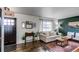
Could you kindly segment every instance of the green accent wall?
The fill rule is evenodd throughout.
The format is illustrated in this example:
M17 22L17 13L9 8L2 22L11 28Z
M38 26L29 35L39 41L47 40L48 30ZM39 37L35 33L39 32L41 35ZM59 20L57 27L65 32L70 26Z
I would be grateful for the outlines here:
M79 21L79 16L76 16L67 18L63 19L60 19L59 21L60 25L59 32L63 34L61 35L67 35L67 32L79 32L79 28L77 28L69 27L68 24L70 22L74 22Z

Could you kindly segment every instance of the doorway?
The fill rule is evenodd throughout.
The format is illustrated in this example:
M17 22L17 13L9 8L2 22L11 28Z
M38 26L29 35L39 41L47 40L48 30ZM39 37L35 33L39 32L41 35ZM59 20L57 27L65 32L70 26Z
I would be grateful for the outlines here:
M11 51L16 49L16 18L5 17L4 20L4 51L6 52Z

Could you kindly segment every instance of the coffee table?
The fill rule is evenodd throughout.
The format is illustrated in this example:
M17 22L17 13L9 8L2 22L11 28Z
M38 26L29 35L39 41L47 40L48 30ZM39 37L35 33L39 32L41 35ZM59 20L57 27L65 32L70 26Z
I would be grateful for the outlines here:
M57 42L56 40L56 44L62 47L69 45L68 44L68 39L70 38L66 37L59 37L61 38L56 38Z

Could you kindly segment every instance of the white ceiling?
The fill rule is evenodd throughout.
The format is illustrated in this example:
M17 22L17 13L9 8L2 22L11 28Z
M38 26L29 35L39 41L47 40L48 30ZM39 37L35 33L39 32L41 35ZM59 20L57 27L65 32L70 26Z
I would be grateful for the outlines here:
M40 16L45 17L54 18L58 19L70 17L74 16L78 16L79 14L79 7L15 7L11 8L14 12L24 14L36 16Z

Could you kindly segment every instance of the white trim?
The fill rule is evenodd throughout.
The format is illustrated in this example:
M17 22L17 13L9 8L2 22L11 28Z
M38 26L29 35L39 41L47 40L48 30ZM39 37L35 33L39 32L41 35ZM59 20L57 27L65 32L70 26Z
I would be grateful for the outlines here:
M2 17L1 28L2 32L1 30L1 52L4 52L4 23L3 25L4 19L4 8L0 8L2 9Z

